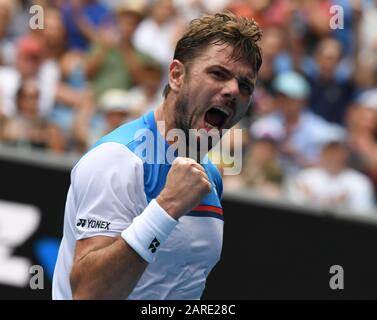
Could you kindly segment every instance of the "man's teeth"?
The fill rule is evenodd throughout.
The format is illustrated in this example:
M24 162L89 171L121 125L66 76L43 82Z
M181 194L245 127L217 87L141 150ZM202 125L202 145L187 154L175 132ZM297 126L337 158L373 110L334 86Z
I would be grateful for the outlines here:
M207 122L205 122L205 124L208 128L212 129L216 129L218 128L212 125Z

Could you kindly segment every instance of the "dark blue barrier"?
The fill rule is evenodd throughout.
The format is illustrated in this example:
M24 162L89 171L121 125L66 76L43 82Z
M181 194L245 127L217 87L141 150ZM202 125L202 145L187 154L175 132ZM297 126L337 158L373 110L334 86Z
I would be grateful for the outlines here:
M37 289L32 290L29 285L29 280L25 283L17 285L11 283L5 284L0 279L0 299L51 299L51 278L58 247L62 233L63 218L66 194L69 186L69 171L65 168L47 167L38 161L33 162L21 161L16 157L13 159L4 157L0 157L0 174L2 183L0 185L0 200L4 204L4 200L12 205L17 204L21 204L34 207L40 216L40 221L27 239L15 247L9 246L12 251L11 256L3 258L9 260L13 258L20 259L27 259L29 265L41 265L44 270L44 290ZM10 228L6 224L0 227L0 245L7 246L7 240L2 238L1 228ZM17 224L22 223L22 217ZM0 202L0 216L2 206ZM29 273L29 279L33 274ZM15 284L18 279L14 279ZM19 278L23 277L20 273Z
M285 206L228 199L223 200L225 220L225 235L222 259L209 277L203 298L216 299L377 299L377 257L376 253L377 235L377 224L373 221L337 217L329 212L315 213L301 212ZM344 289L331 290L329 283L331 277L338 273L329 273L332 265L339 265L343 267L344 277Z
M332 215L301 212L289 207L244 199L237 199L230 196L224 198L225 230L222 260L210 275L203 299L296 299L377 298L377 258L376 254L377 234L377 226L373 223L338 218ZM66 195L69 185L69 166L48 166L41 161L24 161L17 156L5 156L0 154L0 216L0 248L7 248L11 254L0 257L0 299L51 299L51 277L59 241L62 235L63 215ZM11 215L3 210L8 204L22 204L38 213L40 220L27 238L11 243L7 238L12 237L12 232L3 232L9 228L24 224L23 216L18 212ZM44 289L31 290L28 280L33 274L24 274L30 265L42 265L44 270ZM344 272L344 290L332 290L329 285L331 275L329 271L332 265L342 265ZM9 261L11 265L24 267L13 271L19 273L19 279L10 271L10 277L3 279L1 273L8 270L3 268ZM7 222L17 217L23 218L16 221Z

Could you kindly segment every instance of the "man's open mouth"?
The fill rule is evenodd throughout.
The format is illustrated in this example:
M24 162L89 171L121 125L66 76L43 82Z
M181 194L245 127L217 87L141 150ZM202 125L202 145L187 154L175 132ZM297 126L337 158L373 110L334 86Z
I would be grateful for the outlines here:
M219 129L223 127L227 120L230 115L230 111L225 108L220 106L215 106L211 108L205 113L204 121L205 119L205 125L211 129L216 128L214 129Z

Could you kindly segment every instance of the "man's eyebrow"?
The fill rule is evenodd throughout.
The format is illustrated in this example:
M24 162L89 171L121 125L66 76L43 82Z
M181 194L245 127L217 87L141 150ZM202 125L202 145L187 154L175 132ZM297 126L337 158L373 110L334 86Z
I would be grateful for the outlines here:
M255 78L250 74L251 75L243 76L236 76L237 79L242 82L246 83L251 86L254 87L255 85L253 79ZM221 65L212 65L214 66L210 66L210 68L215 68L222 69L220 70L230 76L235 76L232 71Z
M213 65L209 67L210 69L215 68L219 69L223 72L229 75L233 75L233 74L230 70L225 67L221 65Z

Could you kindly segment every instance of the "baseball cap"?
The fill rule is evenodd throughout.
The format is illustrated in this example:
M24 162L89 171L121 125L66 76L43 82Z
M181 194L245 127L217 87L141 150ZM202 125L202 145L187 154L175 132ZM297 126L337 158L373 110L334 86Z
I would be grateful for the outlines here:
M257 121L253 124L251 126L249 130L250 137L255 141L269 141L277 143L281 142L284 138L285 138L286 134L284 129L279 123L271 121L264 121L264 119L260 119L262 120Z
M122 112L126 113L135 111L136 107L142 100L143 94L137 90L132 90L128 91L120 89L110 89L105 92L100 96L99 101L100 110L104 112Z
M376 112L377 110L377 89L372 89L364 92L358 97L357 102L360 106L370 108L375 110Z
M273 82L273 87L276 92L283 94L291 98L296 99L303 99L308 96L310 92L310 88L308 83L304 77L297 73L292 71L286 71L279 74L278 75Z
M139 1L131 0L122 0L116 7L116 12L118 13L129 12L137 14L141 16L145 16L147 6L147 2L144 0L137 0Z

